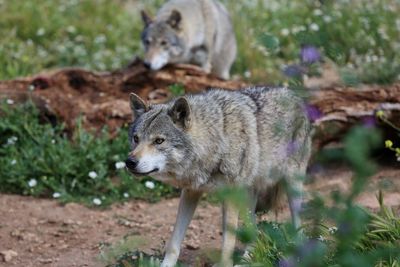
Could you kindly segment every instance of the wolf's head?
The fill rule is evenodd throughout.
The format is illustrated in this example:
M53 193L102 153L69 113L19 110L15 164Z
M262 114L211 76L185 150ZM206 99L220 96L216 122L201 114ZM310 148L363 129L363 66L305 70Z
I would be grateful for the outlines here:
M166 20L154 21L146 12L142 11L141 13L144 24L145 25L141 37L145 50L145 57L144 62L146 66L153 70L159 70L168 63L173 63L177 62L184 52L184 43L181 37L178 36L181 31L182 18L179 11L173 10Z
M181 97L171 103L149 106L139 97L131 93L130 102L134 118L132 125L129 131L129 139L131 146L131 150L126 161L126 165L129 171L137 175L151 175L158 179L163 180L182 172L186 168L183 162L189 162L192 157L191 141L187 133L191 123L191 111L188 101L185 97Z

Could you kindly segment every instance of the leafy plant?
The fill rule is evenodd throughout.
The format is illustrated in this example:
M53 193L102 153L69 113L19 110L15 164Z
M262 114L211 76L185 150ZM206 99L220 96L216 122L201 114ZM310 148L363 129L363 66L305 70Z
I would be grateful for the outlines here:
M374 167L369 158L370 151L380 143L379 133L373 130L365 131L364 127L355 127L344 140L345 148L340 152L340 157L344 158L352 166L354 173L352 188L349 193L333 192L331 198L333 204L326 205L324 199L316 195L308 202L303 215L306 222L303 226L302 234L295 231L290 224L261 223L258 228L259 232L257 240L250 251L250 255L242 260L250 266L350 266L359 267L364 266L399 266L400 252L400 217L389 208L384 205L382 193L379 194L380 212L375 214L358 206L353 203L356 196L363 191L370 175L374 172Z
M124 161L129 147L127 133L127 129L121 129L115 139L110 138L105 128L98 134L91 133L83 129L79 121L71 139L67 138L62 124L54 127L47 123L41 123L38 110L30 103L12 108L7 103L0 106L1 119L0 124L0 191L4 192L40 196L51 196L66 201L81 201L95 205L105 205L117 201L122 201L128 198L140 198L154 201L162 196L174 195L175 190L148 177L142 180L133 177L124 170Z

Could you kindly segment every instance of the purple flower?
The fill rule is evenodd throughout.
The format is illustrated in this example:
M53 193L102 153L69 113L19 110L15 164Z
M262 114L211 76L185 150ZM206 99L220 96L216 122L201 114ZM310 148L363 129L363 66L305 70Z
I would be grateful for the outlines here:
M308 117L311 122L314 122L323 116L323 114L316 106L307 104L305 106L305 111Z
M319 245L319 241L315 239L310 239L306 241L298 248L298 255L301 262L302 259L309 258L312 256L313 252L315 252Z
M320 61L321 59L321 55L317 48L315 46L309 45L303 45L300 52L300 58L302 63L305 64L312 64Z
M287 76L293 78L298 78L302 76L305 71L304 70L300 65L294 65L296 64L287 66L283 69L283 73Z
M295 141L290 141L287 146L286 149L287 156L288 156L292 155L298 151L299 147L299 143Z
M346 222L341 223L338 227L338 231L337 232L341 235L345 236L351 234L353 230L352 228L353 228L351 224Z
M324 169L322 165L317 163L314 163L312 164L308 167L309 171L308 171L310 175L315 175L324 171Z
M288 258L288 259L283 258L279 260L278 265L280 267L294 267L295 265L294 260L292 258Z
M362 119L362 123L364 127L369 128L374 128L376 125L376 120L375 116L371 115L372 116L364 116Z

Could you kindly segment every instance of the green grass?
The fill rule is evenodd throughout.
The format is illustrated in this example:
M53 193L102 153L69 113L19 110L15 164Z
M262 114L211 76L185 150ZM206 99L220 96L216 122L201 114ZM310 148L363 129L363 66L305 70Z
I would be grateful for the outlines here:
M343 77L344 83L348 80L369 83L387 83L400 79L400 56L397 52L400 48L400 20L397 15L400 11L400 4L395 0L353 1L321 1L279 0L263 1L259 0L243 1L223 1L231 13L238 42L238 56L233 68L233 73L255 82L260 82L277 84L288 82L287 78L281 73L284 66L298 63L301 44L315 45L321 52L325 61L331 61L339 70ZM146 1L122 1L90 0L74 1L48 0L4 1L0 2L0 66L0 80L33 74L49 68L71 66L78 66L98 70L110 70L124 66L136 55L141 55L140 34L142 26L138 10L145 8L154 14L163 1L156 0Z
M103 70L121 67L129 61L139 49L139 32L142 27L137 16L133 16L130 12L124 9L123 1L107 1L103 0L91 1L72 1L35 0L31 1L2 1L0 5L0 33L2 37L0 41L0 79L7 79L39 72L46 68L72 66L79 66L92 69Z
M162 196L174 195L175 190L148 177L140 180L130 175L123 167L117 168L126 158L129 148L127 129L121 128L116 138L111 139L105 128L100 134L96 135L84 130L78 121L77 129L70 139L66 137L63 126L52 127L49 123L40 119L37 109L30 103L13 108L5 103L1 103L0 110L2 117L0 121L0 192L58 198L63 201L77 201L86 203L90 205L107 205L117 201L122 201L132 198L138 198L153 201L158 200ZM148 183L154 183L155 188L149 188Z

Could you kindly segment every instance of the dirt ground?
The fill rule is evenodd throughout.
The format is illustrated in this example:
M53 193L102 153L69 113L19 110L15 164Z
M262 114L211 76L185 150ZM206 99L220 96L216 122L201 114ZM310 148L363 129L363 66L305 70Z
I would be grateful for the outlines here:
M0 256L0 266L58 266L62 267L81 266L104 266L105 262L98 259L103 244L114 244L127 235L140 235L146 243L139 248L147 252L160 251L171 232L177 210L178 199L169 199L153 204L133 200L125 203L116 204L106 210L92 209L73 203L63 205L55 200L1 194L0 199L0 252L12 250L10 259L6 262ZM207 248L218 248L221 239L220 224L221 219L219 207L213 205L203 201L197 211L186 236L181 255L181 261L191 265L195 262L202 262ZM379 171L372 179L367 190L358 199L359 203L371 209L377 209L379 205L376 198L378 188L385 188L385 205L394 206L396 211L400 212L400 169L387 168ZM314 175L314 180L305 187L308 192L312 191L327 195L334 189L346 190L350 182L351 172L344 168L334 168ZM286 208L279 216L278 221L288 217L288 212Z

